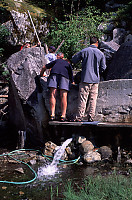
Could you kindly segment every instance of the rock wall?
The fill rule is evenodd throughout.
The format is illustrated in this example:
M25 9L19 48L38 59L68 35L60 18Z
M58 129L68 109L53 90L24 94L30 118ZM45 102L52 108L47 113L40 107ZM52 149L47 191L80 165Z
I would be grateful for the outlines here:
M97 101L96 114L95 120L109 122L132 122L132 79L121 79L119 80L113 80L100 82L99 87L99 92ZM71 89L68 95L68 102L67 117L70 118L71 116L75 117L77 111L78 97L78 85L72 85ZM49 92L45 84L46 83L46 79L45 78L41 78L41 83L43 92L42 92L46 108L48 111L48 113L50 113L49 100ZM60 114L60 105L59 92L57 98L56 115L59 116ZM84 118L85 120L85 115Z
M116 122L132 122L132 79L120 79L118 80L112 80L108 81L100 82L99 87L99 93L97 102L96 115L96 119L101 121Z

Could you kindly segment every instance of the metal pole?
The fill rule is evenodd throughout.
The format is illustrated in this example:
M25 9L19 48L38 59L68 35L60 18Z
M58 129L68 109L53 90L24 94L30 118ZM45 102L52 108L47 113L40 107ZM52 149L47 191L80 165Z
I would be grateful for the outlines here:
M27 11L29 16L34 29L34 31L38 40L38 41L40 44L40 49L41 47L41 42L40 41L36 30L32 19L30 13L28 9Z

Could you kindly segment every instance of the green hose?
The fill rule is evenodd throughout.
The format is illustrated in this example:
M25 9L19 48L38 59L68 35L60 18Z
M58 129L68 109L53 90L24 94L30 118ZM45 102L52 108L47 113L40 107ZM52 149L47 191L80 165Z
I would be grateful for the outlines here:
M29 149L19 149L17 150L11 151L10 153L6 154L4 154L0 155L0 157L4 156L8 156L16 161L17 161L27 166L28 166L29 169L33 172L34 176L34 178L28 181L21 182L5 181L0 181L0 183L6 183L19 185L22 184L28 184L36 180L37 177L37 173L32 169L30 165L24 162L13 157L11 156L13 155L17 155L19 154L15 152L22 151L35 151L41 153L42 156L47 158L48 160L53 161L49 158L53 158L54 157L50 156L42 154L43 153L39 150ZM62 160L60 158L60 161L59 159L60 163L58 163L58 165L65 164L65 165L76 164L80 158L79 156L77 159L72 160L68 161Z
M36 180L37 176L37 174L30 166L30 165L24 162L14 158L11 156L14 152L21 151L26 151L26 149L21 149L19 150L15 150L7 154L4 154L0 155L1 156L8 156L17 161L29 167L29 168L34 174L34 178L28 181L20 182L5 181L0 181L0 183L6 183L19 185L22 184L27 184L32 182Z

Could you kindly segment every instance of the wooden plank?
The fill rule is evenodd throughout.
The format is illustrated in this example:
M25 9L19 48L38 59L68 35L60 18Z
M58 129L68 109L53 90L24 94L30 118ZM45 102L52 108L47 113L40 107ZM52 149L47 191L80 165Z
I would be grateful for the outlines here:
M109 123L111 122L99 122L98 125L98 127L127 127L132 128L132 123L131 123L123 122L125 123L117 122L118 123L115 122L111 123L113 122Z
M81 126L86 125L89 126L87 125L91 126L92 125L97 126L97 125L99 122L98 121L90 122L85 121L81 122L72 122L64 121L66 122L54 121L49 121L49 125L61 125L59 126L63 125L67 126L65 125L69 126L67 125L74 126Z
M49 125L61 125L59 126L64 125L77 126L81 126L82 124L82 122L72 122L64 121L66 122L54 121L49 121Z
M56 126L91 126L106 127L127 127L132 128L132 123L119 123L118 121L118 123L102 122L97 121L89 122L85 121L81 122L72 122L64 121L66 122L54 121L49 121L49 125Z

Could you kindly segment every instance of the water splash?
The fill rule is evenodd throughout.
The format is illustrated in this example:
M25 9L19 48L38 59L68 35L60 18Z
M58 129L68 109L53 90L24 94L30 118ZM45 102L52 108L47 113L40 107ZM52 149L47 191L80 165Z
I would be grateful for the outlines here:
M52 175L52 176L55 175L55 174L58 170L57 165L59 162L59 161L61 158L65 150L65 149L72 140L72 138L68 139L67 139L57 151L54 156L53 160L51 164L45 167L40 167L38 170L38 178L39 178L45 175L45 176Z

